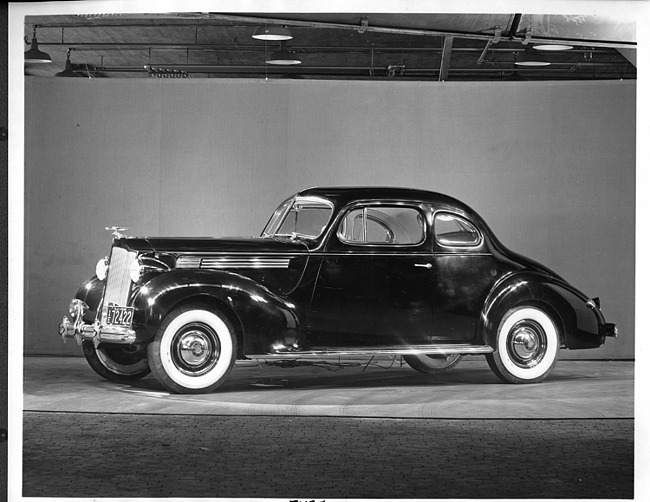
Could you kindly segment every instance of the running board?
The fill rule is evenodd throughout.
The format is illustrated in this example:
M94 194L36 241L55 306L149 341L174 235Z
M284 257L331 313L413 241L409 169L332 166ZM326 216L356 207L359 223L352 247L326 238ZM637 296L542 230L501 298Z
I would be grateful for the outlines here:
M434 345L423 345L406 347L402 346L370 348L323 349L316 349L305 351L299 351L267 354L247 355L247 358L254 359L264 359L268 358L281 359L290 359L335 356L364 356L387 355L444 354L442 355L457 354L484 354L491 353L495 350L487 345L457 344L438 344Z

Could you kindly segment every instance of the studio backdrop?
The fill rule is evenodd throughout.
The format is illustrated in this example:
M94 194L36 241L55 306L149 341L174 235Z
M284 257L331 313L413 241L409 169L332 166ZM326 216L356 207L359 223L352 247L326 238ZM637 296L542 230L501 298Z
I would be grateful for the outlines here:
M317 185L377 185L414 187L442 192L463 200L481 214L505 245L552 268L590 296L600 296L606 319L619 325L620 336L597 351L562 352L562 357L634 358L635 130L635 82L626 81L588 82L439 82L181 79L80 79L27 77L25 93L25 354L81 354L75 343L62 344L56 329L79 285L94 273L95 262L109 252L111 237L103 228L115 225L129 227L128 234L142 236L216 236L259 235L271 212L284 198L305 187Z

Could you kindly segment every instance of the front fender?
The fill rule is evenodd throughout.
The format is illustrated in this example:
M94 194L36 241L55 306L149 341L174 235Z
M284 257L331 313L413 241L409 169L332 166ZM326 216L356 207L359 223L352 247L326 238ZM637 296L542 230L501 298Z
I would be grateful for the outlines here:
M85 322L90 323L95 322L97 311L101 302L105 285L104 281L99 280L95 275L92 278L84 282L78 290L75 296L75 298L85 302L88 308L83 317Z
M151 339L167 314L182 304L192 302L207 303L212 306L224 310L233 323L240 339L241 354L259 354L274 353L293 350L300 344L302 337L302 315L298 307L288 299L277 295L262 285L245 276L226 271L184 270L177 269L156 276L142 287L132 302L136 309L136 320L142 328L138 330L137 342L145 342Z
M513 274L495 286L488 296L481 318L480 335L485 343L496 348L496 336L500 321L508 310L518 305L525 304L536 305L546 310L554 319L558 325L562 346L571 349L595 348L604 345L605 337L599 333L599 327L604 321L598 311L587 306L587 297L567 284L544 275L533 272L522 272Z

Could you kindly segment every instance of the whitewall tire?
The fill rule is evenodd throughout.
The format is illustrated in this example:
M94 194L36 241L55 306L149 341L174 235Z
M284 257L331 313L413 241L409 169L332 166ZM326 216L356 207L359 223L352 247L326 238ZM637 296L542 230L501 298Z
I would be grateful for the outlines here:
M148 347L148 359L153 374L164 387L173 392L180 393L202 393L209 392L220 386L227 377L235 362L237 350L236 336L232 325L224 315L216 311L209 310L201 306L187 305L174 311L167 316L159 328L153 341Z
M556 363L560 346L560 338L558 329L555 323L548 314L539 308L531 306L521 306L510 310L503 316L498 329L496 340L496 351L486 356L489 365L496 375L504 381L510 383L537 383L545 379Z

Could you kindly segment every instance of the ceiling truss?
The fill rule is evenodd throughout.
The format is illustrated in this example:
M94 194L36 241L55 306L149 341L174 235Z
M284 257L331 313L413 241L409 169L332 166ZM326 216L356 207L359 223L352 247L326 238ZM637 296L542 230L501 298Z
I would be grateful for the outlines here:
M80 16L26 16L25 41L29 42L34 26L37 30L39 47L51 55L53 63L26 65L26 75L42 77L52 76L62 69L68 54L73 68L82 76L131 78L177 76L194 77L359 79L448 80L507 80L515 76L517 80L600 79L636 79L636 48L634 20L624 23L589 17L536 16L517 13L507 15L459 14L454 15L378 14L285 14L244 15L225 13L171 13L163 14ZM280 67L265 63L269 53L277 49L278 43L254 40L251 35L259 25L281 25L290 29L294 37L287 44L302 61L301 65ZM538 44L564 44L572 46L570 50L547 54L551 65L526 69L514 65Z

